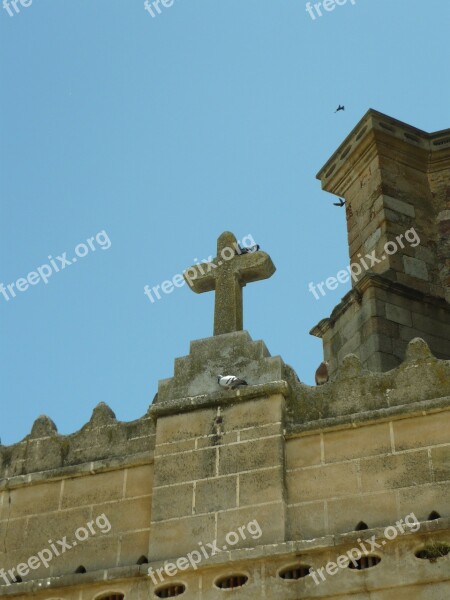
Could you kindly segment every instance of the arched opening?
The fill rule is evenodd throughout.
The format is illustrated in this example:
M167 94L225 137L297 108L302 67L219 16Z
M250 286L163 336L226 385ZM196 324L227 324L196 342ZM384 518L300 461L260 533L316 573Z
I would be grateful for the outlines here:
M435 520L441 518L441 516L438 512L433 510L428 517L428 520Z
M137 565L148 564L149 562L147 557L143 555L137 560Z
M86 569L83 565L81 565L75 570L75 574L82 574L87 572Z
M359 531L369 529L368 525L363 521L361 521L356 525L355 530L355 531Z

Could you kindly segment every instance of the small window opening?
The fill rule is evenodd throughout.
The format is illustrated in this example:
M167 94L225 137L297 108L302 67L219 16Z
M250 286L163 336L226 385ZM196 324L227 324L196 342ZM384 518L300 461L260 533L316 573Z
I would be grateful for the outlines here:
M249 578L245 575L239 574L238 575L228 576L222 578L218 580L215 584L219 589L234 589L242 586L246 584Z
M301 578L305 577L310 574L310 566L304 565L295 565L297 566L292 566L282 570L279 573L279 577L286 580L297 580Z
M186 588L183 584L175 584L163 587L156 590L155 593L158 598L170 598L178 596L185 592Z
M87 572L85 567L82 565L80 565L75 571L76 574L80 574L85 573Z
M415 556L420 559L427 559L431 561L429 562L434 562L438 559L448 555L450 552L450 544L445 542L437 542L426 545L423 549L416 552Z
M349 567L351 569L359 570L363 570L374 567L374 566L378 565L381 561L380 557L368 555L370 556L366 556L359 558L361 559L354 561L357 563L350 562Z
M441 518L441 516L438 512L433 510L428 517L428 520L435 520Z

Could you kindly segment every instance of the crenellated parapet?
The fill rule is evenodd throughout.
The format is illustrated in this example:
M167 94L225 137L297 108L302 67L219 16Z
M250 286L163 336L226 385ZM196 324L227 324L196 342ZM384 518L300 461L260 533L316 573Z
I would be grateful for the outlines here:
M58 470L98 461L130 457L154 449L155 425L148 413L141 418L130 422L119 422L113 412L105 403L101 403L94 409L90 421L78 431L69 435L60 435L55 424L48 416L42 415L34 422L31 432L21 441L10 446L0 446L0 478L8 478L34 473Z
M405 359L399 367L387 372L371 372L363 368L358 357L351 354L345 357L331 380L327 384L315 387L300 382L294 370L278 356L272 358L262 341L252 341L247 332L237 332L218 337L192 342L190 356L176 359L174 379L160 381L159 397L142 418L129 422L119 422L113 411L104 403L100 403L94 410L90 421L78 431L69 435L60 435L53 421L48 416L40 416L33 425L31 433L20 442L7 447L0 447L0 476L6 478L61 469L103 460L123 459L154 450L156 421L159 416L194 411L213 406L224 407L279 393L286 398L286 433L309 431L323 428L352 426L361 421L390 419L395 414L433 411L450 404L450 361L440 360L433 356L425 342L418 337L409 343ZM216 385L216 371L234 369L239 375L247 378L249 385L238 390L225 392Z
M371 372L363 368L360 360L356 355L350 354L345 357L331 381L324 385L312 388L296 381L292 383L292 401L288 403L289 411L289 428L296 431L310 430L341 425L355 426L357 422L368 420L386 420L397 414L438 410L440 406L450 405L450 360L440 360L433 356L427 344L420 338L415 338L408 345L404 361L396 368L387 372Z

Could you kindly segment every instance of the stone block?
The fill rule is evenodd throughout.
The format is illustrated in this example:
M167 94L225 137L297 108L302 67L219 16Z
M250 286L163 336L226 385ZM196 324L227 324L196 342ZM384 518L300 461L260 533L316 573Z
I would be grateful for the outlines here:
M61 504L62 508L68 508L85 505L100 504L103 502L120 499L123 495L124 481L124 470L118 470L92 475L83 476L65 480Z
M402 517L413 512L419 521L423 521L427 520L432 511L437 511L443 518L450 518L450 505L448 500L450 496L450 483L435 484L431 485L414 486L403 490L399 490L398 494L399 502L399 512Z
M159 456L169 454L174 454L196 449L196 443L204 438L200 437L191 437L190 439L171 442L164 442L155 446L154 456ZM164 424L165 418L161 418L160 420L163 425L160 436L170 434L171 427L164 428ZM180 433L176 426L173 429L177 437ZM205 443L203 447L209 445Z
M293 540L312 539L326 535L325 510L325 504L323 500L319 502L310 502L292 506L288 506L287 511L287 540Z
M379 352L376 352L371 355L368 358L364 363L364 367L373 372L385 372L398 367L402 360L391 354Z
M370 336L364 340L360 347L358 354L360 358L363 362L367 360L373 353L377 352L381 352L389 354L392 354L393 349L392 344L392 340L391 338L380 333L375 333Z
M185 555L192 550L197 550L201 541L204 544L211 542L215 539L215 514L188 517L166 521L152 523L150 536L151 541L149 555L149 560L162 560L174 558L174 551L180 557Z
M339 431L333 431L324 433L324 458L326 463L348 460L362 457L389 453L391 449L390 432L389 423L382 423L353 429L347 429Z
M233 406L224 408L222 415L223 417L223 428L227 431L241 430L242 429L276 423L281 423L283 416L284 399L282 395L277 394L267 398L263 398L234 404Z
M407 256L403 256L404 271L408 275L421 279L425 281L429 281L429 275L427 265L425 261L415 258Z
M157 422L156 437L156 447L164 443L174 442L207 435L213 433L214 423L217 413L217 409L208 409L204 410L199 410L192 412L185 412L179 414L160 417ZM178 451L183 451L184 446Z
M277 437L234 444L219 448L219 474L223 475L282 465L283 461L281 441L281 435Z
M418 330L425 332L438 337L441 337L448 341L450 338L450 312L446 315L442 312L438 313L436 310L435 318L419 313L412 312L412 316L413 326ZM448 342L449 346L449 353L450 351L450 342Z
M286 477L289 504L294 504L307 501L326 499L348 495L353 495L357 493L359 488L358 483L357 470L357 466L356 462L343 463L316 467L311 467L288 473Z
M3 496L3 502L0 511L0 520L15 518L35 514L51 512L58 509L61 491L61 481L55 481L55 482L40 484L32 486L25 486L5 492Z
M287 470L296 469L303 467L321 464L321 439L319 434L318 434L308 436L288 439L285 445L286 467Z
M157 487L153 489L152 508L152 513L151 517L153 522L192 515L193 513L194 483L188 483L190 484L172 485L165 487Z
M61 540L66 536L69 541L74 539L74 535L76 530L81 527L85 527L88 522L93 520L99 516L99 512L92 513L91 507L85 507L32 516L28 519L27 534L27 541L23 548L26 552L28 556L35 554L47 546L49 539L54 540Z
M149 464L127 469L126 474L126 487L125 496L128 497L151 495L153 484L153 464Z
M434 448L431 451L432 465L434 476L435 481L450 481L450 444L445 446Z
M450 412L446 411L437 413L393 421L394 441L396 451L406 450L421 447L425 447L450 443Z
M152 504L151 497L147 496L139 498L133 499L92 507L93 518L102 513L106 515L112 526L112 532L116 535L125 532L137 530L148 529L151 521L151 510Z
M215 433L201 438L197 438L196 442L197 446L197 449L206 448L210 448L237 442L239 441L239 432L236 431L232 432L223 432L223 422L221 426L222 429L217 428Z
M427 453L424 449L423 451L410 452L393 455L387 455L371 458L367 458L361 459L361 483L363 492L374 492L383 490L387 490L423 484L431 482L431 472Z
M137 561L143 556L148 557L150 540L150 528L149 530L122 534L121 538L120 551L119 564L124 566L137 564Z
M154 486L161 486L203 479L216 475L216 454L218 450L215 448L207 448L174 455L167 455L155 457L155 473Z
M370 494L358 495L348 498L328 501L328 520L330 533L342 533L354 531L359 523L363 522L367 524L369 528L382 527L394 523L398 519L397 510L397 503L395 491Z
M243 441L266 438L271 436L278 435L282 433L283 426L282 422L272 424L264 425L260 425L253 427L245 429L239 431L239 441Z
M206 513L230 509L237 507L237 476L231 476L229 477L217 477L204 481L200 481L196 483L195 494L195 513Z
M415 216L415 209L413 205L393 197L385 195L383 196L384 206L392 210L407 216L414 218Z
M0 522L0 528L2 543L0 546L0 557L2 552L8 554L17 549L22 552L24 548L29 548L28 539L33 540L38 532L36 532L32 524L31 529L27 525L27 518L25 517L16 519L12 521L8 519L7 514L6 514L5 519ZM1 563L3 567L6 562L6 557L4 557L5 560ZM44 518L48 519L48 514Z
M277 543L285 541L285 510L283 502L279 502L260 506L253 506L241 508L224 512L219 512L217 516L217 536L218 546L223 549L226 544L228 549L235 548L243 548L254 547L260 545ZM238 539L235 535L227 537L228 533L238 534L239 538L236 544L230 544L231 537ZM254 527L248 523L252 523L255 521ZM243 528L241 534L238 528Z
M239 475L239 507L249 505L269 502L282 501L284 497L284 480L282 468L276 468L274 469L265 469Z
M410 310L408 310L406 300L405 302L405 308L389 303L386 303L385 307L386 313L386 318L397 323L411 327L412 325L412 318Z
M97 534L94 536L89 536L84 542L78 542L77 546L67 551L59 557L53 559L51 566L51 573L53 577L63 575L74 574L76 569L82 564L88 572L95 571L117 565L119 550L119 536ZM69 542L73 541L68 538ZM48 545L44 546L48 548Z

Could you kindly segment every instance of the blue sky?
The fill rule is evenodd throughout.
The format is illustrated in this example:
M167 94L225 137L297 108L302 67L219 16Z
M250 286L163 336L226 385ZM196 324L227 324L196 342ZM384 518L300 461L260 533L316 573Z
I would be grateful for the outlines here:
M1 251L0 282L10 284L65 252L72 258L76 246L104 230L112 246L98 246L76 262L8 300L0 295L2 442L6 445L23 439L40 413L49 415L64 435L82 427L99 401L107 402L122 421L143 416L156 393L158 380L172 376L174 358L188 353L190 340L211 336L214 294L195 295L185 286L152 304L143 292L144 284L157 285L215 251L218 234L229 229L240 239L249 233L271 256L278 270L271 279L249 285L244 289L244 325L254 339L263 339L273 355L280 354L309 385L322 358L322 342L307 333L320 319L327 316L350 287L346 283L317 302L308 290L307 283L321 281L348 265L345 212L333 206L334 197L322 191L315 175L369 107L431 132L450 127L448 30L450 11L448 0L434 0L432 4L407 0L356 0L312 20L301 0L177 0L153 19L141 0L34 0L12 17L0 7L0 56L2 91L0 142ZM333 114L339 102L347 111Z

